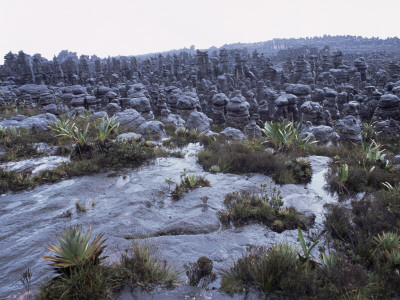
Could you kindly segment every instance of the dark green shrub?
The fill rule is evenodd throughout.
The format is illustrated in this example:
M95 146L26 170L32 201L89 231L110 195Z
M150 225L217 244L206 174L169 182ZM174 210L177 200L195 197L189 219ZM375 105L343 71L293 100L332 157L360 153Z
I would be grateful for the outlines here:
M282 208L283 203L280 191L275 188L268 193L264 186L261 193L246 190L238 192L234 192L227 195L224 202L227 207L227 210L220 212L220 219L223 224L227 226L231 222L237 225L242 225L254 222L258 222L270 226L275 232L281 232L285 230L300 227L304 229L306 228L306 220L294 207Z
M130 286L138 284L145 287L150 288L158 284L162 284L168 286L173 286L179 277L180 275L174 266L169 266L166 260L162 260L157 249L146 242L143 243L140 242L132 244L132 248L123 253L119 264L115 266L114 273L114 280L120 285L130 285Z
M202 256L194 263L185 264L184 266L186 270L186 274L188 278L188 284L192 286L199 286L203 288L207 287L211 282L215 281L217 277L213 270L213 262L208 257Z

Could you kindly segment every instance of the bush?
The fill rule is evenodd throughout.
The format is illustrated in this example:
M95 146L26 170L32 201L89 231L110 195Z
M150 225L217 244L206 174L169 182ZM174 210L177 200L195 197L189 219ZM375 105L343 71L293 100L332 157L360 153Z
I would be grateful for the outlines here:
M180 275L174 266L168 266L167 261L161 259L158 250L147 242L141 243L141 242L132 244L132 248L123 253L119 264L115 266L114 280L117 281L120 286L128 284L130 286L138 284L145 287L150 288L158 284L162 284L169 287L174 285Z
M236 141L228 142L216 140L206 146L198 155L198 162L202 165L204 170L209 171L217 165L221 172L228 173L259 173L267 175L272 175L275 180L279 183L292 183L307 182L311 177L312 171L308 161L300 158L297 160L298 153L295 151L283 154L282 153L274 154L263 146L260 141L244 142Z
M280 285L282 281L287 275L298 267L297 250L293 247L286 243L281 243L269 248L253 245L247 248L247 252L233 264L233 266L223 272L221 284L222 290L229 293L242 292L250 287L254 287L259 289L266 294L280 290Z
M256 288L266 294L274 294L279 295L284 298L289 297L289 299L327 299L354 298L360 296L366 298L364 292L368 285L368 274L361 267L348 263L344 257L333 254L327 255L323 255L321 260L318 262L308 260L304 261L298 258L298 249L286 243L279 243L269 248L253 245L248 248L246 253L240 258L228 269L223 271L222 276L221 288L228 293L241 292L247 291L250 288Z
M306 222L305 217L298 213L294 207L282 208L283 203L280 191L275 188L270 191L269 195L264 186L261 193L252 192L247 190L231 193L226 196L224 202L227 207L227 210L220 212L220 219L223 224L228 226L230 222L232 222L237 225L241 225L253 222L258 222L271 227L274 231L278 232L299 227L306 229Z
M213 270L213 262L208 257L202 256L194 263L185 264L184 267L185 267L189 285L194 286L199 286L203 288L207 287L211 282L215 281L217 277Z

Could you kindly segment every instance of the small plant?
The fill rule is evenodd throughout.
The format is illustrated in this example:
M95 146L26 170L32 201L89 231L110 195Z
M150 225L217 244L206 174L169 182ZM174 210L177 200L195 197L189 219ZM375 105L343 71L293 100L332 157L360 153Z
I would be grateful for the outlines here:
M163 145L167 147L181 147L186 145L190 143L195 143L201 141L204 136L204 133L195 129L191 130L188 130L183 127L178 127L175 131L171 133L171 137L170 139L163 142Z
M65 136L69 138L73 138L72 137L73 128L75 127L75 123L73 123L71 119L61 117L60 120L49 125L49 128L54 131L57 135L58 136Z
M105 146L104 145L106 141L111 135L112 134L118 134L118 132L119 122L114 118L109 118L107 115L106 117L101 119L97 121L96 127L97 131L97 139L100 145L101 146Z
M319 263L320 268L329 275L333 275L339 270L337 270L339 258L337 254L333 253L331 253L328 255L324 253L323 252L321 259L318 261Z
M295 182L297 182L301 183L301 182L305 183L310 181L312 176L312 171L311 164L309 160L303 157L298 157L290 161L286 161L285 164L286 168L291 172ZM278 182L283 183L292 183L290 182L282 182L278 180Z
M396 193L400 193L400 183L396 184L398 185L393 186L388 182L383 182L382 184L388 191Z
M369 145L369 147L365 141L362 141L361 149L365 154L365 159L367 164L375 164L381 162L385 162L385 158L386 154L384 154L385 150L386 149L381 149L383 145L377 144L373 139Z
M262 131L265 135L268 142L272 144L273 147L279 151L288 150L292 148L297 148L301 150L305 150L318 141L310 141L311 135L304 137L301 136L300 124L295 127L294 122L286 121L282 122L266 122Z
M363 128L363 140L366 141L371 141L375 139L377 135L375 130L375 126L376 122L371 122L373 123L364 123L362 124Z
M72 140L77 144L76 149L80 156L82 156L82 152L88 150L89 146L89 139L88 141L89 133L89 128L90 124L88 122L83 130L69 119L61 119L60 121L50 124L49 127L52 130L58 135L55 136L66 137Z
M174 266L169 266L166 260L162 260L159 255L158 249L146 242L143 243L139 242L132 245L131 249L127 250L122 254L120 262L116 269L117 272L115 280L120 282L121 285L126 284L132 285L136 284L150 288L151 288L152 284L163 284L172 287L179 277L179 273Z
M80 202L81 201L76 201L75 204L76 208L78 212L86 212L87 210L86 206L85 204Z
M98 264L106 258L101 256L106 246L104 245L103 233L100 234L89 244L92 232L91 226L85 235L83 234L81 226L76 226L65 230L61 236L57 236L60 246L50 243L46 249L56 254L56 256L46 256L43 258L53 263L49 264L54 267L56 272L60 274L69 273L71 268L75 268L84 263Z
M318 245L319 241L315 241L314 243L309 246L307 244L305 241L302 231L299 227L298 230L298 238L303 252L302 256L300 253L298 254L300 259L303 261L309 261L311 258L311 253L314 248Z
M221 172L221 170L219 166L217 165L213 165L212 167L211 165L210 172L214 174Z
M106 257L101 256L106 246L104 244L103 233L100 234L90 243L92 229L90 227L86 234L83 234L81 225L65 229L62 236L57 236L60 246L50 243L46 249L56 254L55 256L45 256L44 259L51 261L51 265L58 275L46 284L41 287L40 292L37 296L38 299L103 299L108 297L112 286L109 268L101 264Z
M348 191L346 187L346 181L348 180L349 176L349 168L347 164L344 164L337 168L337 172L339 179L339 192L340 194L344 192L345 190L348 194Z
M380 235L379 233L374 239L376 246L377 250L380 249L384 251L391 251L395 249L396 249L400 250L400 241L399 237L396 233L390 232L385 232Z
M197 262L193 263L185 264L184 267L186 269L186 273L188 280L189 285L194 286L199 286L203 288L207 287L211 282L215 281L217 277L213 270L213 261L204 256L198 259Z
M24 287L26 290L29 298L30 296L30 284L32 276L31 270L28 268L27 270L22 273L21 274L20 281L24 286Z
M171 178L168 178L164 180L167 182L169 189L170 191L171 189L171 185L173 182Z
M181 183L180 184L176 184L175 188L172 192L172 196L175 200L179 200L185 192L187 192L196 188L204 187L208 187L212 185L211 184L208 180L201 176L186 174L186 171L185 171L180 175L181 179Z

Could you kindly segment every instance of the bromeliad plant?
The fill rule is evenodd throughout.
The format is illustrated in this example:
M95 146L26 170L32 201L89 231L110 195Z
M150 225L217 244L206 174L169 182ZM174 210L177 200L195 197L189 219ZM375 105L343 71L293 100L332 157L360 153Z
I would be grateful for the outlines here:
M95 237L91 244L90 240L92 232L91 226L88 231L84 235L81 226L76 226L66 229L61 236L57 236L60 246L50 243L46 249L56 254L56 256L46 256L43 258L53 263L49 264L53 266L58 274L69 274L72 269L79 267L87 263L94 265L97 265L107 257L100 257L105 249L106 245L104 245L105 240L102 233Z
M109 118L107 115L106 117L101 119L97 121L96 127L97 131L97 139L100 145L100 147L104 147L105 143L110 137L112 133L118 134L119 122L114 118Z
M184 193L197 188L203 187L207 187L211 186L211 185L210 181L206 179L202 176L199 176L191 174L186 174L186 173L185 169L184 172L180 175L181 179L181 180L180 184L176 184L175 189L171 192L172 196L175 200L179 200L182 196Z
M262 131L265 135L268 142L272 144L273 147L279 151L288 150L293 148L297 148L301 150L305 150L317 141L310 141L311 135L304 137L301 136L300 124L295 126L294 122L287 121L279 122L274 122L266 122Z
M55 122L49 125L49 128L54 131L57 135L56 136L62 137L66 137L74 141L77 145L77 149L80 154L82 154L82 150L84 150L88 148L89 143L88 139L89 127L89 122L84 129L79 128L71 119L65 119L61 118L60 121Z
M90 134L91 124L87 123L82 129L78 126L76 124L73 120L61 118L60 120L50 125L49 128L55 132L59 137L66 137L70 139L76 143L75 151L79 154L80 158L84 152L87 152L93 148L91 144L90 138ZM96 137L99 145L101 149L105 146L106 141L107 141L113 133L118 134L119 123L114 118L110 118L107 116L97 121L94 125L96 132Z

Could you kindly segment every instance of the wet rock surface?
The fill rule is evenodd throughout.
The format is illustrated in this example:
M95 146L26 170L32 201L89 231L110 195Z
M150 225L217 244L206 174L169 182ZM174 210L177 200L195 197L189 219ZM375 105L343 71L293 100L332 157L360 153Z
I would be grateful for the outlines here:
M21 272L28 267L33 271L33 284L41 283L48 274L45 261L41 259L46 253L45 245L66 227L81 223L85 228L93 224L94 234L104 232L108 240L107 254L110 260L118 259L118 252L128 248L132 240L148 239L152 243L162 249L163 257L179 266L195 260L204 255L213 260L216 268L224 267L226 263L236 258L251 244L270 245L279 241L288 241L297 244L297 230L288 230L279 234L264 226L255 224L242 227L222 229L218 217L218 211L225 209L224 200L226 194L243 189L258 189L262 183L269 183L271 178L256 174L240 175L207 173L196 163L199 146L191 144L184 150L185 158L159 158L153 163L134 170L123 170L115 178L102 174L68 180L52 185L47 185L19 194L8 194L0 196L0 222L3 229L0 235L0 246L3 250L0 254L0 280L3 284L0 289L0 296L4 297L22 289L18 280ZM319 231L322 225L324 204L337 201L336 197L331 197L323 188L325 182L323 177L330 159L314 156L310 158L314 174L311 183L307 185L287 185L280 187L286 205L293 205L301 212L312 212L316 217L316 224L311 230ZM211 186L193 190L178 201L173 201L167 179L177 182L184 168L187 174L195 174L204 176L211 182ZM87 213L78 212L74 207L77 201L86 205ZM189 296L194 290L182 288L181 293ZM166 292L166 295L176 295L175 292ZM137 297L139 291L128 297Z
M46 170L51 170L57 168L60 164L71 161L68 157L56 156L49 156L45 157L22 160L17 162L9 162L4 164L0 164L0 168L9 171L15 171L21 173L28 173L34 175Z

